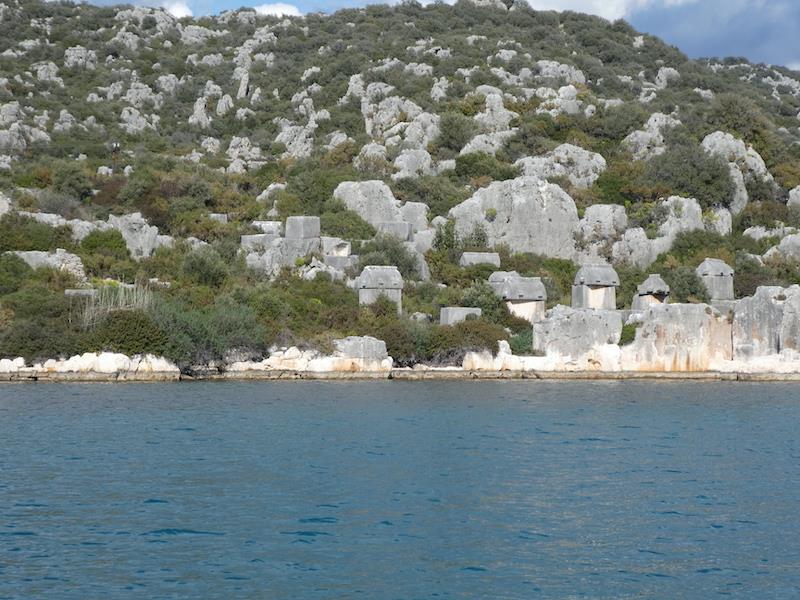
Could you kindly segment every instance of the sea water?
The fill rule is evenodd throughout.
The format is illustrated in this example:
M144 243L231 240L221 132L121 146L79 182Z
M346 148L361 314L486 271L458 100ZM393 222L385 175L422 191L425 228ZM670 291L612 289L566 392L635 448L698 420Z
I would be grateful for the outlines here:
M792 384L519 381L515 382L297 382L61 385L0 385L0 598L359 598L392 599L443 598L800 598L800 388Z

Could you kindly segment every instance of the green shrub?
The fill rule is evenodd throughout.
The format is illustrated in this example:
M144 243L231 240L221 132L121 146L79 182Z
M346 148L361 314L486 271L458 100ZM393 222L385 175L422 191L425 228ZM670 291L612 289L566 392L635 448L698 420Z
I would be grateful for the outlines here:
M92 192L92 185L91 181L80 164L75 162L64 162L57 165L53 171L53 187L56 191L74 198L81 200L90 196Z
M146 354L163 355L166 347L167 337L148 314L140 310L123 310L111 312L91 334L89 344L96 350L122 353L131 356L137 354Z
M474 136L476 132L476 128L474 120L462 114L454 112L448 112L441 115L440 124L440 133L434 143L435 145L448 151L452 154L458 153Z
M477 152L460 155L456 158L456 166L455 171L457 176L472 180L486 178L497 181L515 178L519 175L519 169L511 164L502 162L495 157L489 154Z
M619 345L624 346L629 345L634 342L636 336L636 332L640 324L638 323L632 323L623 325L621 333Z
M32 274L32 269L21 259L15 255L7 254L2 254L0 257L0 295L3 295L15 292L20 288L24 280Z
M57 248L64 248L68 249L73 245L70 228L66 227L53 228L45 224L38 222L31 218L14 213L9 213L0 218L0 251L28 251L32 250L45 251L51 251Z
M513 354L523 356L528 355L532 355L533 335L532 327L529 326L518 333L510 337L509 341L509 345Z
M670 301L677 303L705 303L709 302L708 292L700 279L695 273L695 269L691 267L682 266L676 268L662 271L662 276L665 281L670 287Z
M388 266L397 266L404 279L419 279L419 275L416 258L411 254L402 241L393 236L387 235L378 235L375 239L363 244L359 251L359 264L361 269L367 265Z
M446 176L425 176L418 178L403 178L393 183L392 188L396 197L404 202L422 202L428 205L432 216L446 216L449 210L469 197L469 192L463 185L459 185Z
M184 275L191 281L198 284L213 287L218 287L222 285L228 275L228 267L218 253L213 249L206 246L192 251L185 256L182 269Z
M449 326L436 325L431 328L427 351L428 360L436 364L449 364L460 365L467 351L488 350L493 353L497 352L498 347L497 342L508 337L503 328L481 319L471 319Z
M728 207L733 199L734 187L727 164L720 158L707 153L697 144L688 144L669 147L663 154L650 158L644 170L644 184L651 186L663 186L669 189L670 193L697 199L703 209L719 206Z
M320 218L321 230L325 235L343 238L349 240L360 240L372 238L375 234L375 229L355 212L348 210L340 203L332 201L326 205L326 211L322 213Z

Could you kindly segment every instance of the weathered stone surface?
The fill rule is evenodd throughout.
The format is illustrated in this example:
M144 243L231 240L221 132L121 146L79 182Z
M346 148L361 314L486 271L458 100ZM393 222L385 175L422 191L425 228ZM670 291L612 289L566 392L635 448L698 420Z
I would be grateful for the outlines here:
M793 188L789 193L789 198L787 204L791 209L800 209L800 186Z
M405 178L417 178L434 173L431 156L426 149L407 149L402 151L394 161L394 166L398 171L392 175L392 179L397 180Z
M663 202L661 206L666 210L666 217L664 221L659 227L659 236L653 239L648 238L643 228L633 228L626 230L621 239L612 245L612 256L615 263L624 262L641 268L645 268L655 261L659 254L670 250L675 240L680 233L704 229L705 225L700 205L695 199L672 196Z
M160 235L157 228L148 224L139 212L120 216L110 215L108 219L109 224L120 232L134 260L151 256L156 249L163 246L171 246L174 241L170 236Z
M579 229L576 239L582 256L586 258L580 262L598 262L597 259L602 256L610 256L613 243L621 238L628 226L628 218L624 207L620 205L608 204L596 204L586 208L583 218L579 221Z
M557 355L578 358L584 356L597 347L619 342L622 329L622 319L619 313L615 311L584 309L575 309L559 305L548 312L546 318L533 325L533 350L549 355Z
M2 192L0 192L0 217L11 211L11 200Z
M679 371L688 372L709 370L716 360L731 360L731 324L727 317L706 304L653 304L632 319L639 324L634 342L622 348L622 366L631 370L658 372L665 371Z
M609 264L592 264L582 266L575 275L572 288L572 307L576 309L589 309L612 310L616 309L616 289L620 284L619 277L615 270Z
M360 182L341 182L334 191L334 198L343 202L348 209L354 211L363 219L375 227L381 223L403 221L402 214L400 210L400 201L396 199L387 185L381 181L375 180Z
M681 124L679 120L662 113L654 113L649 118L643 130L634 131L625 138L622 143L631 153L636 160L648 159L663 153L666 148L665 142L663 134L666 129L674 127Z
M480 308L466 307L442 307L440 313L440 325L453 325L466 320L469 318L480 318L482 315L482 311Z
M508 139L512 138L517 132L518 128L513 128L509 130L491 133L478 134L461 149L460 154L463 155L478 152L489 154L494 156L504 145Z
M705 137L702 143L703 149L713 156L719 157L728 163L735 190L730 205L730 209L733 215L740 213L744 208L749 200L746 183L751 178L772 182L773 178L767 169L762 157L752 147L747 145L741 140L727 133L717 131Z
M246 255L246 263L250 268L264 273L269 276L274 276L284 267L295 267L297 260L320 250L320 239L318 238L292 239L281 238L273 240L267 249L262 252L252 252Z
M320 237L320 218L316 216L291 216L286 219L285 232L285 237L289 240L304 240L318 238Z
M337 237L329 237L323 236L320 238L321 242L321 249L323 256L349 257L351 253L351 242Z
M706 258L696 269L696 273L708 291L709 296L712 301L730 301L734 299L733 278L734 274L734 270L721 260L712 258Z
M346 358L359 358L379 361L388 358L387 348L384 341L368 336L351 336L346 338L334 340L334 356L338 356Z
M552 117L555 118L562 114L573 115L581 114L582 109L582 103L578 98L578 90L572 85L568 85L558 89L555 95L544 99L540 107L536 109L537 114L548 114Z
M429 208L427 204L419 202L406 202L400 209L401 216L404 221L412 225L412 229L415 234L419 232L427 230L428 226L428 214Z
M509 130L511 121L519 116L518 114L505 108L502 95L498 94L488 94L485 100L485 107L484 111L475 115L474 119L479 126L487 133L500 132Z
M402 290L404 286L403 278L396 266L365 266L356 282L359 296L359 304L364 305L374 304L379 298L384 297L397 304L398 315L402 309Z
M483 264L487 264L500 267L500 257L498 253L492 252L463 252L459 260L459 266L464 267Z
M412 225L404 221L397 221L393 222L387 222L377 223L376 230L378 234L385 236L393 237L405 242L412 240L413 234Z
M33 269L42 268L49 268L69 273L73 276L80 282L84 282L87 280L83 263L79 256L68 252L62 249L58 249L54 252L30 251L19 251L11 252L21 259Z
M505 244L513 251L534 253L557 258L573 258L575 251L574 233L578 230L579 221L574 201L558 186L533 177L521 177L516 179L497 182L477 191L473 196L450 210L449 215L455 222L458 235L467 236L478 226L485 228L490 246ZM487 211L494 211L494 218L490 221L486 219Z
M543 179L548 179L556 177L567 177L575 187L584 188L591 187L597 179L606 169L606 161L601 155L570 144L563 144L543 156L522 158L514 164L521 168L522 175L539 177Z
M771 248L764 254L764 258L769 258L778 257L785 260L800 261L800 234L791 234L783 238L778 245Z
M631 308L633 310L644 310L648 305L666 303L670 292L670 287L659 274L650 274L646 280L638 286L633 298Z
M800 286L795 285L787 288L766 286L758 288L754 296L745 298L736 303L733 321L733 349L734 359L746 360L750 358L777 355L786 350L800 351Z
M67 49L64 55L64 66L67 68L72 68L94 70L97 65L97 56L95 50L88 50L82 46L75 46Z

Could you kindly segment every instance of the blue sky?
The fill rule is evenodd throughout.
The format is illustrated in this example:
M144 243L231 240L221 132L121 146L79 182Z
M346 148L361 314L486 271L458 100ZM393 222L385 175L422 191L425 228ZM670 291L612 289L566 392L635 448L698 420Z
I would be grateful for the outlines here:
M743 56L753 61L785 65L800 70L800 0L528 0L535 9L572 10L596 14L609 19L624 18L640 30L656 35L677 46L691 57L716 56ZM252 0L244 6L258 7L265 12L287 14L301 14L307 12L332 12L340 8L362 6L368 2L356 0L284 0L278 3L267 0ZM147 4L160 3L173 12L182 16L190 13L194 15L212 14L242 6L248 0L141 0Z

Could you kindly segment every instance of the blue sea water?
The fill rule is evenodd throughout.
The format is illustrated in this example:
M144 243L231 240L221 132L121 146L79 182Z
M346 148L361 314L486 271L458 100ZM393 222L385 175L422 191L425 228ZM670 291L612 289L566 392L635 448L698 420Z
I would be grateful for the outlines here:
M527 382L314 382L0 386L0 598L348 598L403 599L442 598L518 599L537 598L800 598L800 388L791 384Z

